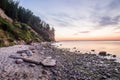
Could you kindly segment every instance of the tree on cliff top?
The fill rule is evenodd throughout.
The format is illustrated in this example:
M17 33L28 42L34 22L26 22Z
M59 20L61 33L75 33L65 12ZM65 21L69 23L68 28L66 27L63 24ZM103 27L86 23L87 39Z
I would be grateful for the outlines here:
M48 35L53 34L54 34L54 30L53 32L52 28L50 28L50 25L42 21L39 17L34 15L33 12L28 9L23 8L25 7L19 6L19 2L18 1L8 0L0 0L0 8L2 8L6 14L10 17L15 21L16 21L27 24L28 25L38 33L43 39L43 40L47 41L49 40L45 38L47 37L48 38L52 37ZM51 40L48 41L54 41L53 37Z

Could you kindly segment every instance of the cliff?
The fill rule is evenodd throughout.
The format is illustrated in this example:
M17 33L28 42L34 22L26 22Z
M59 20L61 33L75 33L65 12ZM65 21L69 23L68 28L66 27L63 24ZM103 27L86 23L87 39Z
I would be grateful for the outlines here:
M0 9L0 44L1 48L3 46L9 46L11 45L27 43L31 41L37 42L46 41L52 41L56 40L54 38L54 32L51 30L46 30L46 28L41 29L35 28L32 26L32 27L25 23L20 22L16 21L15 21L11 18L7 16L1 8Z
M7 20L12 23L14 21L9 17L7 16L1 8L0 9L0 15L2 18Z

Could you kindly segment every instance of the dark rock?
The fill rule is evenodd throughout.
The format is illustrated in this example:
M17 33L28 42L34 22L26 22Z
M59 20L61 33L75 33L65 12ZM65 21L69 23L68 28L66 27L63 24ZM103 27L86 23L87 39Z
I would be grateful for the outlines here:
M110 56L112 54L107 54L107 56Z
M106 80L108 78L106 76L102 76L99 80Z
M37 50L32 50L33 53L38 53Z
M25 52L24 51L24 50L20 51L18 51L16 52L20 54Z
M33 54L31 50L27 50L24 52L28 55L26 56L32 56Z
M79 50L78 52L80 52Z
M117 68L120 73L120 67L117 67Z
M93 50L95 49L91 50L93 52L96 50Z
M76 47L72 48L75 49L76 49Z
M74 51L77 52L77 50Z
M31 45L33 42L33 40L29 40L31 41L26 42L26 44Z
M113 55L113 57L116 57L116 55Z
M102 51L98 53L100 54L98 55L103 56L107 56L107 52L106 51Z
M42 70L42 74L47 75L48 73L48 71L44 70Z

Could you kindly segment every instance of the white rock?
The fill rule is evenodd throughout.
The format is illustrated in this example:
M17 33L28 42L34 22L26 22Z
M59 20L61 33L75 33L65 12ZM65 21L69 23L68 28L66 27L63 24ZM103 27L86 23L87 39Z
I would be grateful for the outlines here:
M37 65L33 64L28 65L31 67L35 67Z
M44 66L55 66L56 64L56 60L53 59L49 57L48 57L41 62Z
M22 59L18 59L15 61L18 65L19 64L23 63L23 60Z
M28 55L25 53L21 53L22 58L23 57L26 57Z
M40 52L40 54L44 54L44 52Z

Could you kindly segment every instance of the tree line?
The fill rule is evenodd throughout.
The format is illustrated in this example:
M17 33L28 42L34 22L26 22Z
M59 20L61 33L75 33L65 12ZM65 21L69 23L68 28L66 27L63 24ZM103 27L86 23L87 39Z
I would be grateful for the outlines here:
M25 7L19 6L19 2L18 1L8 0L0 0L0 8L2 8L6 14L8 16L14 20L12 21L16 21L27 24L28 25L33 29L46 41L53 41L54 39L53 35L54 37L54 30L55 32L54 28L51 28L50 25L44 22L40 19L40 17L34 15L32 11L28 9L23 8Z

